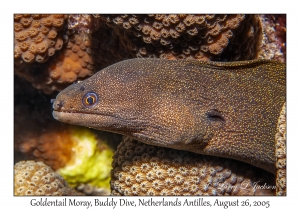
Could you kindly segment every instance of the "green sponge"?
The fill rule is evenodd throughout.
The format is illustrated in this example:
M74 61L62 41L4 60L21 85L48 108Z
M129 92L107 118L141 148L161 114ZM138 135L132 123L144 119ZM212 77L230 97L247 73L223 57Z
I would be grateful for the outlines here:
M79 128L72 131L72 137L76 143L72 149L74 154L71 160L67 163L65 167L61 168L57 171L68 183L70 186L75 187L82 183L91 185L96 187L103 188L110 190L110 172L112 168L112 162L113 150L110 148L103 142L97 139L96 135L90 130L85 128Z

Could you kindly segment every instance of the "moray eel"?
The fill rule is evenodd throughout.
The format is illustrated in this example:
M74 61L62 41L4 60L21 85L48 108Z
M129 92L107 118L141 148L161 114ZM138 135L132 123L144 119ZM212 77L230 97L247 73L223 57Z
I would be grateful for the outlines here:
M125 135L147 144L164 147L239 160L275 173L275 137L277 120L282 106L286 99L286 71L285 64L279 62L266 60L258 60L238 62L207 62L192 60L178 60L174 61L158 59L130 59L115 64L105 68L86 80L68 87L59 93L53 104L53 115L55 119L64 122Z

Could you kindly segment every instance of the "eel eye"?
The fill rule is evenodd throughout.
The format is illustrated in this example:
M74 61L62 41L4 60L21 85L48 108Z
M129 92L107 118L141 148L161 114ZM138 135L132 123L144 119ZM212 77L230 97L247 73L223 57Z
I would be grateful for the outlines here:
M96 93L92 92L90 92L86 93L83 97L82 102L85 107L91 108L95 106L96 105L98 101L98 97Z

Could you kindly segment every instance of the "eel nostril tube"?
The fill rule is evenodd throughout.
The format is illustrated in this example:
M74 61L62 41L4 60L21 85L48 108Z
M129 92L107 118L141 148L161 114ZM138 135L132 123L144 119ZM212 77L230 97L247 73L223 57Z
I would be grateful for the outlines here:
M58 103L54 104L53 105L54 110L56 108L58 110L60 110L62 108L63 104L62 100L61 102L60 100Z

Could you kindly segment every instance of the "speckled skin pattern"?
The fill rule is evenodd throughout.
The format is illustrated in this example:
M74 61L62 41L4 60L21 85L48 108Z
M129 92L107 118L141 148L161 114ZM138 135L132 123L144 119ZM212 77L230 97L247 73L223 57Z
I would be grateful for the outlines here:
M148 144L203 154L236 159L264 169L275 174L275 139L277 120L286 97L285 74L286 76L285 65L279 62L264 60L258 60L238 62L207 62L190 60L174 61L155 59L131 59L109 66L83 82L71 85L58 95L53 105L54 110L53 115L55 119L64 122L122 134ZM98 101L91 107L86 107L83 103L82 97L89 92L95 92L98 96Z

